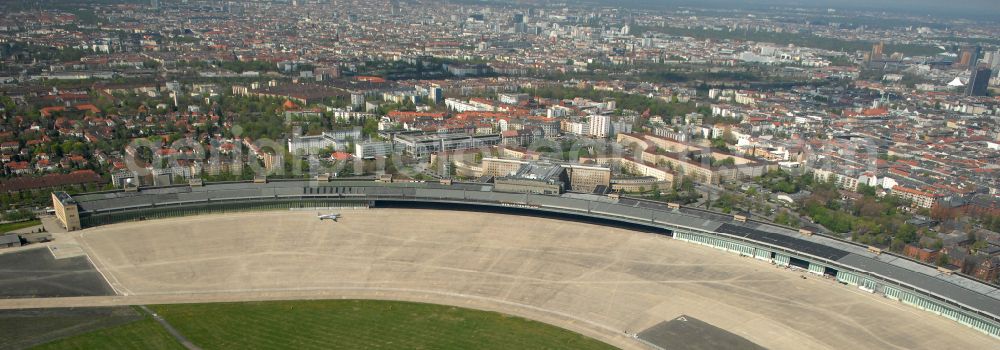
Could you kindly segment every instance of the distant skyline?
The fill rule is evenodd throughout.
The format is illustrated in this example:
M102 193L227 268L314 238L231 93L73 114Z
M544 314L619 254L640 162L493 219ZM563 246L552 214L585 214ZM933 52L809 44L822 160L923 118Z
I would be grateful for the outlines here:
M596 0L600 2L619 5L626 4L653 6L662 5L666 6L675 5L698 7L710 7L724 5L728 7L745 8L776 5L781 6L798 6L810 8L863 9L894 11L904 11L910 13L920 13L930 15L965 16L978 19L987 19L991 17L995 21L1000 21L1000 0L845 0L613 0Z

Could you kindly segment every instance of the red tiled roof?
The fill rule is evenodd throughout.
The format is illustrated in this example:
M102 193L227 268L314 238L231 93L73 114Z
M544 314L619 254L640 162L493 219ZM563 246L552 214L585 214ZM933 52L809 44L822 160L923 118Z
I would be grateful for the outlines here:
M350 159L351 155L351 154L344 152L335 152L331 154L331 158L338 160L346 160Z

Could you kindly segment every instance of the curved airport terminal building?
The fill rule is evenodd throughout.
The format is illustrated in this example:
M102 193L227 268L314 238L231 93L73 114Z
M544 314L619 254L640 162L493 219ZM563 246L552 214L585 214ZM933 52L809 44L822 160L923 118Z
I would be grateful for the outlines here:
M543 195L494 191L492 184L449 182L395 182L388 178L377 180L333 180L320 178L311 180L260 180L252 182L198 183L181 186L157 187L70 195L63 192L53 193L56 216L62 225L71 231L117 223L209 213L222 213L265 210L325 210L329 208L409 208L491 212L572 220L654 233L681 241L705 246L783 267L801 269L803 276L815 274L891 300L896 304L906 305L946 318L996 338L1000 338L1000 289L973 279L870 247L807 231L787 228L742 217L711 212L665 203L651 202L622 197L582 194Z

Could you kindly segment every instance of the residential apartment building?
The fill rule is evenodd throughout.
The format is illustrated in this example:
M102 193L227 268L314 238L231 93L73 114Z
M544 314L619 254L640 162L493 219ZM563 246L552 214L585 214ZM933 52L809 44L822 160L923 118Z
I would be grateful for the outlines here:
M926 192L919 190L906 187L901 185L897 185L892 188L891 193L903 199L912 201L913 205L922 208L932 208L937 202L941 200L942 196L938 194Z

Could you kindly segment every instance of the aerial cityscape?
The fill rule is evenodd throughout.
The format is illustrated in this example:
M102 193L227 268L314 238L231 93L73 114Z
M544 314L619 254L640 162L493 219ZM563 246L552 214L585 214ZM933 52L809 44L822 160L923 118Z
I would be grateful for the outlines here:
M0 349L405 348L441 349L1000 348L1000 3L983 0L930 1L644 0L570 2L478 0L52 0L0 2L0 333Z

